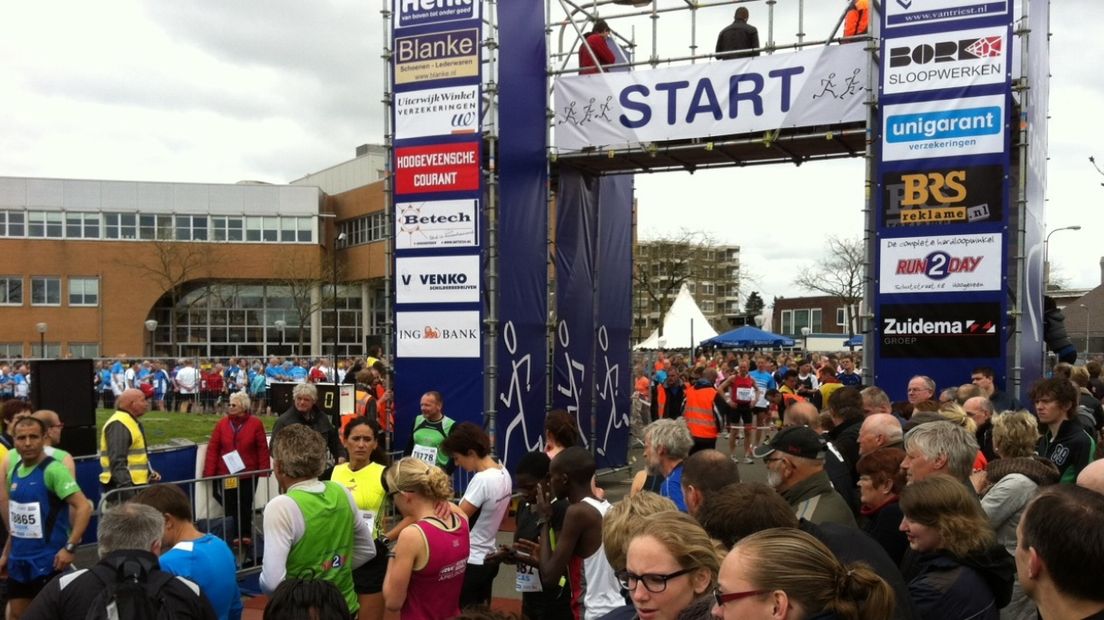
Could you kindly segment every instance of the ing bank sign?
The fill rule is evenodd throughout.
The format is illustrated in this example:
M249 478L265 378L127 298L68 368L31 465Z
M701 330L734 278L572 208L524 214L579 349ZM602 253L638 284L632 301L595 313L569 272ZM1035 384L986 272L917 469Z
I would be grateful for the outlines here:
M396 312L396 324L397 356L401 358L479 358L481 351L480 327L480 311L449 311L447 312Z

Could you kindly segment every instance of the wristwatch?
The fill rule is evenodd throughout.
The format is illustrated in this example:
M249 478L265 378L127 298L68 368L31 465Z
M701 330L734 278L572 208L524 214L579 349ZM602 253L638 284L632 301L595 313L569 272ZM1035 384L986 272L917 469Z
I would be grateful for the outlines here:
M71 554L75 554L78 547L77 543L73 543L69 542L62 548Z

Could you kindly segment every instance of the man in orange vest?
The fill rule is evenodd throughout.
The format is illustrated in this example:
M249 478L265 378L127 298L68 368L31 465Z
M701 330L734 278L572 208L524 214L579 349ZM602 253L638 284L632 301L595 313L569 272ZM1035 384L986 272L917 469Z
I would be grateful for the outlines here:
M703 371L700 379L687 389L683 416L694 442L691 454L704 449L715 449L718 435L723 423L719 412L727 409L727 405L715 387L718 372L712 368L708 368Z
M866 34L868 30L869 16L869 0L854 0L851 6L848 10L845 16L844 29L844 37L850 37L857 36Z

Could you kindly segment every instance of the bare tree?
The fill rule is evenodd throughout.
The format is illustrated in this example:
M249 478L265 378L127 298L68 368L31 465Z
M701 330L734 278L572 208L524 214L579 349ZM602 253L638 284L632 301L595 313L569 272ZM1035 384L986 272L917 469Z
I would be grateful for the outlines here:
M316 258L304 260L290 255L283 255L275 267L275 274L280 284L289 292L291 318L298 326L298 351L302 353L311 318L314 313L332 307L334 298L332 286L334 273L333 248L321 253ZM339 258L338 275L343 267ZM318 294L313 294L317 288Z
M827 239L826 255L802 270L794 280L794 284L802 288L837 298L844 307L847 318L847 333L849 338L854 335L853 317L864 292L864 276L865 254L862 240L858 238L843 239L832 236Z
M185 293L184 287L188 282L210 276L212 261L211 245L207 243L191 242L177 242L163 236L151 241L150 245L151 251L143 254L139 260L129 260L124 264L131 273L135 272L141 277L150 279L159 285L163 295L168 294L171 306L169 332L170 346L174 356L177 352L177 323L181 312L187 313L188 308L178 308ZM192 305L204 298L204 294L191 299Z

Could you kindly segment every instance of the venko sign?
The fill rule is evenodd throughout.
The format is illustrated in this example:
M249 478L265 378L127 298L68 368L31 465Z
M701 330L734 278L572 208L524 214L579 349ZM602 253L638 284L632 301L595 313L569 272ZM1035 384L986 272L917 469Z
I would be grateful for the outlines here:
M555 146L562 149L638 144L659 141L749 133L788 127L833 124L866 120L866 53L861 45L844 45L797 52L661 69L563 77L555 81Z
M480 254L455 256L396 257L396 302L400 304L415 303L476 303L480 301Z

